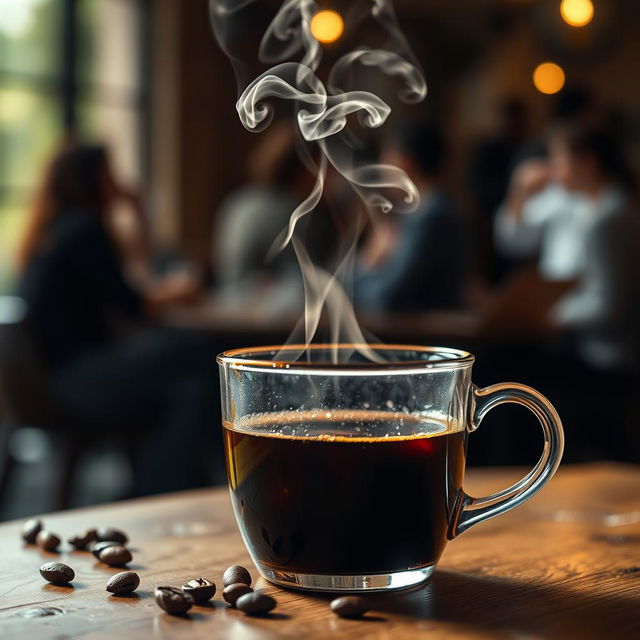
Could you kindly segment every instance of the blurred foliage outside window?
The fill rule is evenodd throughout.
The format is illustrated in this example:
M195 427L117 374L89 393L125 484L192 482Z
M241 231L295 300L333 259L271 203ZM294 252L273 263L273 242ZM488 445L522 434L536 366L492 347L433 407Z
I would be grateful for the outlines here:
M14 272L15 252L35 186L40 181L46 161L64 136L68 124L84 138L106 142L112 148L117 170L125 179L136 180L140 178L144 84L142 74L143 50L143 0L0 0L0 294L10 290ZM64 55L71 36L76 42L76 54L71 61Z

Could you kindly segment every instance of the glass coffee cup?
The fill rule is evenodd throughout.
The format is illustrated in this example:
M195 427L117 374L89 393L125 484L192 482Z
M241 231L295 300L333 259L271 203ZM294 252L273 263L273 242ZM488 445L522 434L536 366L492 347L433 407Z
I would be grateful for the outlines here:
M433 572L447 542L478 522L512 509L538 492L552 478L564 451L561 420L550 402L535 390L520 384L506 383L479 389L470 381L474 355L452 348L387 345L320 344L307 346L305 360L297 357L305 348L298 345L241 349L220 354L223 429L231 500L244 542L261 575L271 582L292 588L333 591L362 591L407 588L427 580ZM493 495L478 498L467 495L463 488L467 440L489 410L507 401L528 407L539 420L544 436L542 455L533 469L521 481Z

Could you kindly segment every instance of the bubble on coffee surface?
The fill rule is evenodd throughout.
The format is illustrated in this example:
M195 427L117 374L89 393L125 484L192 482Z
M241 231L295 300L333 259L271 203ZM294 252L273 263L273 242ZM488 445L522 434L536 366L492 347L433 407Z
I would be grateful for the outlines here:
M324 409L300 411L283 411L264 413L254 413L235 420L234 424L224 424L228 429L251 434L272 437L306 438L327 442L334 441L406 438L435 436L448 432L462 431L463 425L439 411L426 411L407 413L403 411L384 411L341 409L324 410Z

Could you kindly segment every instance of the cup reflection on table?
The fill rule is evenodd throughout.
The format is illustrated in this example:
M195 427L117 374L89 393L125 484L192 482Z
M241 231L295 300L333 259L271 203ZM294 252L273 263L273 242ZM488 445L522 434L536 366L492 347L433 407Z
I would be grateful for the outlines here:
M563 440L561 421L550 403L536 391L519 384L501 384L479 390L471 383L472 354L451 348L385 345L317 345L239 349L219 355L225 452L232 503L243 539L261 575L271 582L294 588L334 591L360 591L405 588L424 582L433 572L447 542L473 524L513 508L536 493L553 476L562 456ZM468 437L489 409L506 401L525 405L537 415L545 436L545 447L537 465L522 481L492 496L472 499L462 488Z

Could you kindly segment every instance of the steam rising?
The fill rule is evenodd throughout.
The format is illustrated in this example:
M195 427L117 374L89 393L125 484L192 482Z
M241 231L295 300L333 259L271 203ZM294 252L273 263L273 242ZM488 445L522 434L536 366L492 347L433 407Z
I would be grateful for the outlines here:
M402 169L389 165L368 162L358 158L351 116L355 117L361 127L371 129L381 127L386 121L392 109L381 97L354 84L356 66L372 68L400 82L399 99L410 104L424 100L427 85L399 27L390 0L353 0L345 3L345 24L355 26L367 19L375 20L388 38L384 48L359 47L341 56L330 69L325 83L317 76L323 57L322 45L311 35L310 25L312 18L321 9L314 0L283 0L261 37L257 53L258 61L271 67L251 79L239 54L246 50L237 28L253 18L251 11L264 10L265 0L210 0L211 22L218 42L233 62L239 87L239 97L235 108L245 129L258 133L268 127L274 116L274 102L278 100L290 101L294 107L297 126L302 141L316 148L315 153L309 148L302 150L302 159L315 176L315 183L310 193L291 214L289 223L276 240L271 252L280 251L291 244L297 256L302 272L305 296L305 312L297 326L304 329L304 343L309 344L316 333L323 311L328 313L331 342L366 343L343 283L347 281L352 268L357 240L363 224L357 224L334 273L330 273L313 263L297 231L298 222L317 207L323 193L327 172L330 166L347 181L363 203L370 216L391 211L410 212L418 206L419 198L417 188ZM375 353L365 349L364 355L377 360Z

